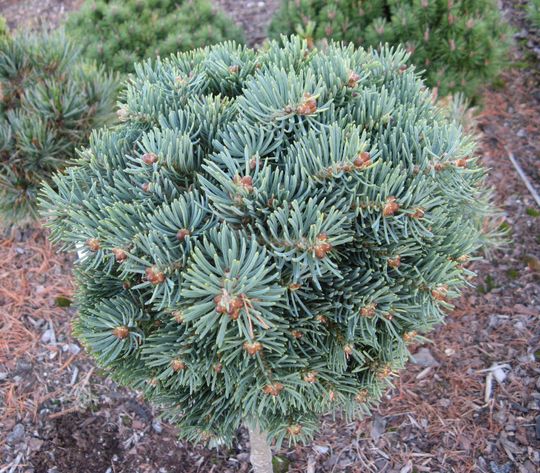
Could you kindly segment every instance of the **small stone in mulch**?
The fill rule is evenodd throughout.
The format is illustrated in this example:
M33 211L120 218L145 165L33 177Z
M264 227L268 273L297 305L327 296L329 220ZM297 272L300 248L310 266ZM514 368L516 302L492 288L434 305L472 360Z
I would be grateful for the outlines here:
M373 417L373 421L370 434L373 441L376 443L385 432L386 424L386 420L381 416L375 414Z
M491 461L490 466L492 473L510 473L512 470L512 464L510 463L505 463L504 465L500 466L495 463L496 462L492 462Z
M15 444L23 439L25 434L25 429L23 425L23 424L18 423L8 435L6 439L7 443L11 445Z
M413 355L412 359L414 363L420 366L429 367L435 367L440 366L439 362L434 358L431 352L428 348L421 348Z

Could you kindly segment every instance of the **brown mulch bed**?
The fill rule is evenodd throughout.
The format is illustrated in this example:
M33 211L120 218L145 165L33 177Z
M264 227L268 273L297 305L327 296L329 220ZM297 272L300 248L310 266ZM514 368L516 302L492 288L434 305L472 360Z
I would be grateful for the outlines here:
M281 3L281 0L212 0L228 14L244 29L246 37L247 43L251 45L261 44L266 37L266 31L268 26L275 11Z
M0 12L7 20L10 29L21 29L25 28L36 29L43 26L50 27L55 27L61 24L66 14L70 11L77 8L81 4L83 0L0 0Z
M290 463L289 472L301 473L364 472L405 473L422 472L461 473L532 473L540 470L540 219L536 205L507 156L511 151L540 192L540 95L538 67L531 65L504 73L504 87L486 91L482 112L478 118L481 134L480 151L496 191L497 202L502 208L513 241L476 265L478 288L466 292L445 324L432 334L432 343L412 348L417 357L399 377L382 406L368 419L350 423L327 417L311 446L283 448L277 453ZM69 332L73 309L58 306L71 298L71 259L55 253L42 230L35 228L0 237L0 461L0 473L218 473L249 472L246 432L240 431L234 449L210 449L177 441L174 427L160 422L155 411L134 392L118 387L106 377L81 350ZM273 2L217 0L225 9L229 8L241 24L252 24L251 41L262 39L269 9ZM10 19L38 15L53 15L74 2L55 0L0 1L0 11ZM24 5L45 10L24 10Z

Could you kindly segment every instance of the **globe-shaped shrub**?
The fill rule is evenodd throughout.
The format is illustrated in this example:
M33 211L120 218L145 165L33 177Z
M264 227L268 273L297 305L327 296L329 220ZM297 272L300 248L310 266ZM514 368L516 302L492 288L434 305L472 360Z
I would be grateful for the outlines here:
M243 34L233 21L215 8L209 0L86 0L81 9L71 14L67 24L68 32L83 45L85 55L90 58L122 72L132 72L134 62L159 55L165 56L178 51L184 51L228 40L242 40Z
M114 117L114 106L117 96L117 86L116 79L95 66L82 62L79 57L79 50L60 34L31 34L26 33L0 39L0 223L22 223L37 217L37 192L43 180L50 181L53 173L64 168L75 155L75 149L87 143L92 128L105 124Z
M407 346L438 323L471 274L463 265L483 243L491 205L471 142L431 104L430 95L412 69L407 67L403 50L366 51L332 44L324 51L307 51L305 43L293 37L282 45L273 42L258 52L228 43L137 66L119 114L123 122L119 127L95 133L77 165L55 178L56 191L46 186L42 204L54 241L81 252L76 271L79 311L76 332L88 350L122 383L141 390L179 424L181 433L189 439L231 438L242 421L260 426L273 440L306 440L313 434L319 414L338 409L350 417L366 412L380 397L409 356Z
M508 48L510 39L509 28L502 20L497 0L282 0L282 5L276 14L270 27L271 35L278 38L280 34L301 31L312 40L333 39L365 46L376 46L386 43L393 45L403 44L411 54L411 61L426 72L425 76L427 84L438 89L439 95L443 96L452 93L463 92L473 99L479 92L479 88L494 81L508 61Z

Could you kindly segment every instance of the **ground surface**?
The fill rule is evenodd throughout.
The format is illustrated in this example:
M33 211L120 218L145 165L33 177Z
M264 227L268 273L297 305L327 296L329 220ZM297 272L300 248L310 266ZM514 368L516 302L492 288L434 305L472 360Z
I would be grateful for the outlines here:
M477 266L479 288L467 292L458 302L454 312L432 336L433 343L412 348L417 357L400 376L382 408L363 421L351 423L325 418L320 432L310 447L284 448L277 453L290 462L290 472L328 473L335 472L533 473L540 470L540 216L538 208L507 156L511 151L535 187L540 191L540 91L538 66L530 62L505 74L499 89L486 91L478 126L482 132L480 153L491 170L490 182L495 186L497 202L503 207L513 243ZM47 242L43 231L35 228L0 238L0 455L0 473L182 473L203 472L228 473L249 471L247 437L240 431L235 448L212 450L176 441L174 428L159 421L156 413L133 392L114 386L81 350L69 333L73 309L59 307L71 296L70 259L57 255ZM0 10L14 26L40 16L54 23L61 21L62 11L75 3L71 1L48 0L0 1ZM251 28L250 40L261 40L273 1L218 0L225 9L230 8L238 22ZM516 50L517 61L530 60L536 39L517 10L512 10L519 22L523 47ZM505 2L507 8L523 2Z

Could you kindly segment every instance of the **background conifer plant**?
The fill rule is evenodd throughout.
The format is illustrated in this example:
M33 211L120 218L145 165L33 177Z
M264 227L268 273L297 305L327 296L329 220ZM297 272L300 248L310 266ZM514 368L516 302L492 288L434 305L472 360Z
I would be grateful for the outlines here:
M9 27L8 27L6 19L2 16L0 16L0 38L3 38L9 34Z
M368 412L409 358L408 346L440 321L471 276L466 264L490 237L494 211L472 141L431 103L431 94L406 62L406 52L384 48L380 53L332 44L323 51L309 50L306 43L294 37L282 44L272 42L258 52L228 43L138 65L119 111L121 126L94 133L80 160L43 189L42 208L54 241L81 252L76 268L79 314L74 327L83 344L118 381L138 389L163 408L164 415L178 423L182 436L198 441L214 438L230 441L243 421L256 439L306 441L313 435L320 414L339 409L349 418ZM269 463L264 452L252 462Z
M529 0L527 7L527 15L529 20L534 28L540 30L540 0Z
M86 143L92 128L102 125L114 117L117 86L116 79L92 65L80 61L78 49L61 34L31 34L26 33L11 37L0 38L0 216L3 223L23 223L37 217L37 192L42 181L49 181L55 171L61 170L74 158L76 148Z
M134 62L159 55L165 56L178 51L184 51L228 40L241 41L243 36L240 30L231 19L215 9L209 0L86 0L81 9L71 14L67 24L67 31L79 42L84 45L84 54L90 58L122 72L132 72Z
M312 40L332 39L367 46L376 46L386 43L393 45L403 44L411 54L411 61L425 71L426 82L429 86L438 88L438 94L442 96L461 91L473 99L480 87L493 81L501 71L507 61L510 37L508 26L502 21L496 0L333 0L328 2L320 0L283 0L282 6L276 14L270 27L270 35L278 38L279 34L298 32Z

